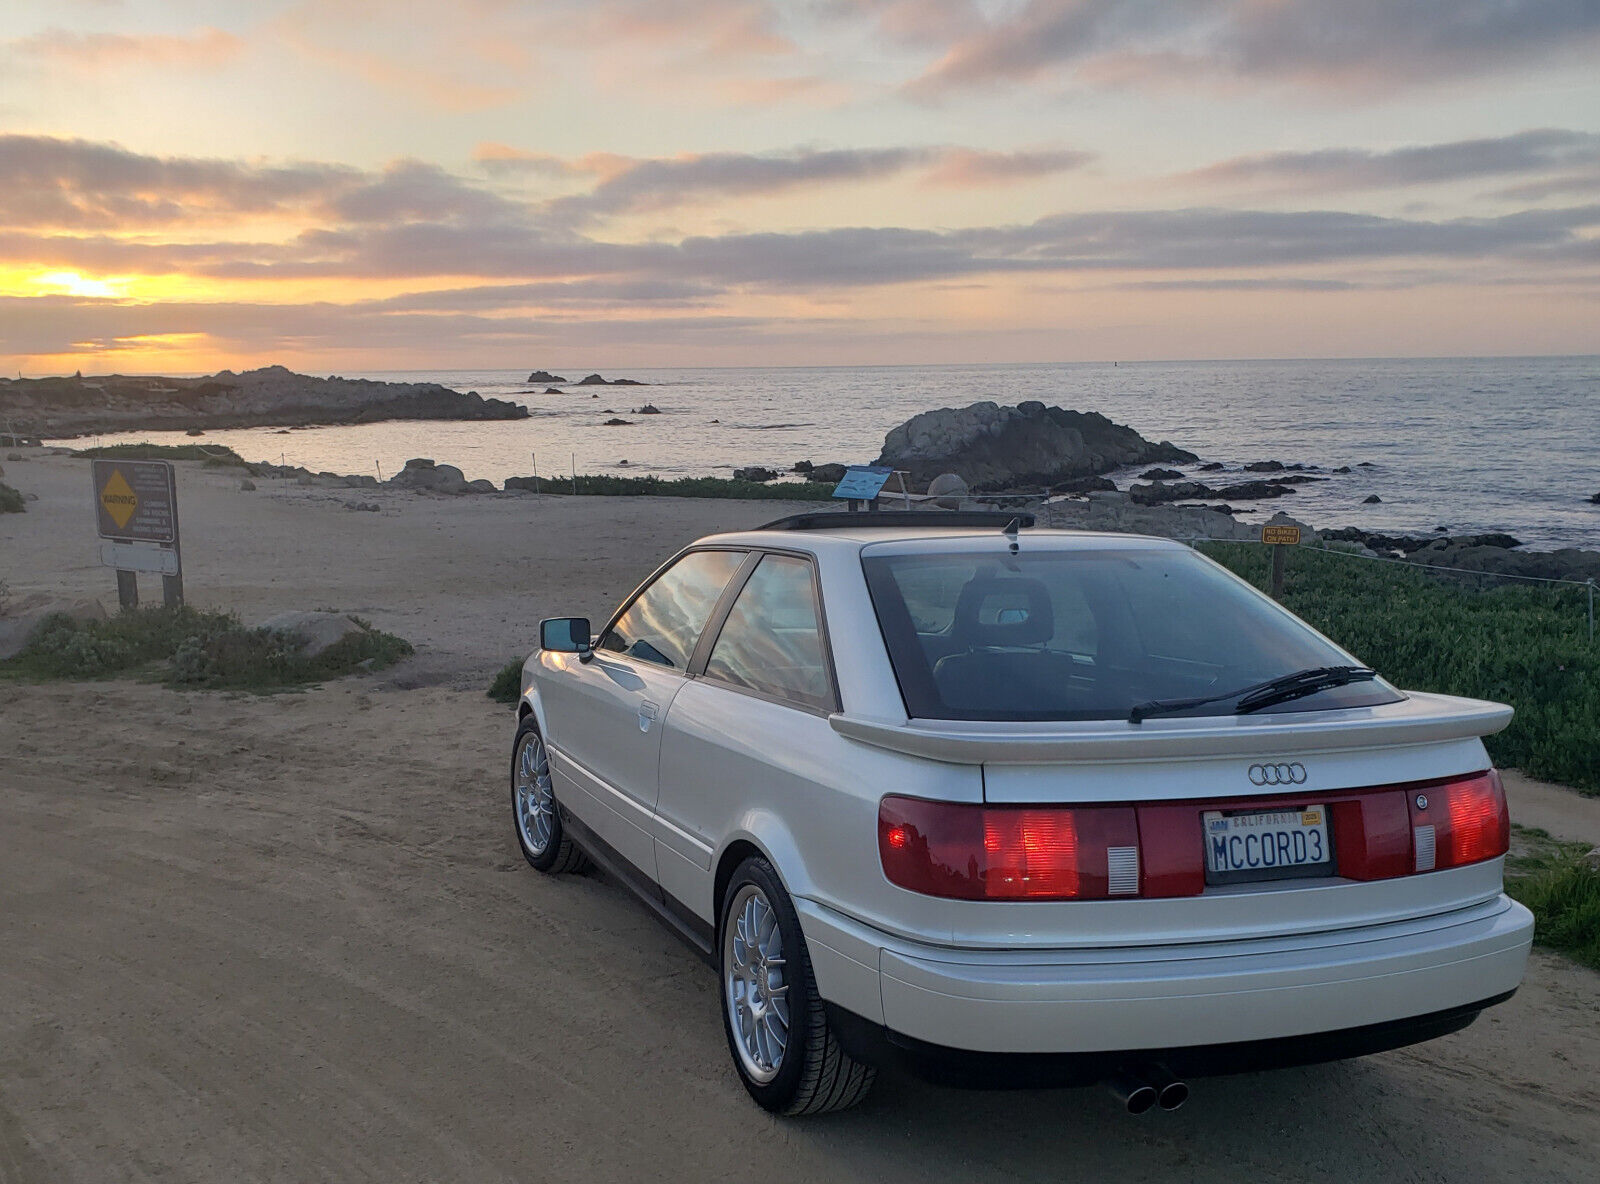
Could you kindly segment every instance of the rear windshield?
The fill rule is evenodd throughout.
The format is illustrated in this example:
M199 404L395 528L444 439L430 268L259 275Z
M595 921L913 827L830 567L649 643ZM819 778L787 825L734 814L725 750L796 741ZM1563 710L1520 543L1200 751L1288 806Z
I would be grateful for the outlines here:
M922 718L985 720L1087 720L1125 718L1138 703L1221 694L1313 667L1349 664L1351 659L1265 598L1190 550L1152 549L988 554L966 553L867 556L863 567L909 715ZM1266 709L1273 712L1321 710L1398 701L1393 691L1371 681L1332 688ZM1174 713L1180 715L1232 715L1236 706L1227 700Z

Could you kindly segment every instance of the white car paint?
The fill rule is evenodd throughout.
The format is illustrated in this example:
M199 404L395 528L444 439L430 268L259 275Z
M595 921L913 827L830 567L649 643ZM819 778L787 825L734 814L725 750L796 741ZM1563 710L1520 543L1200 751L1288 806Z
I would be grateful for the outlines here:
M761 531L715 536L695 545L803 555L815 565L839 700L834 712L785 705L702 676L689 676L621 654L534 653L525 667L522 711L535 714L551 754L560 804L629 863L628 880L703 945L716 926L718 875L732 852L754 847L775 866L798 909L821 996L870 1023L936 1046L997 1053L1128 1050L1268 1039L1377 1024L1494 999L1520 983L1533 932L1531 916L1501 892L1502 860L1366 883L1330 878L1210 886L1198 897L1070 901L971 901L922 895L889 882L879 858L878 808L886 793L950 802L1140 802L1261 797L1247 770L1263 757L1303 763L1308 794L1442 778L1490 768L1480 737L1506 726L1508 707L1416 692L1390 704L1325 711L1057 723L962 722L909 719L862 572L864 553L951 550L998 553L1005 541L997 532L852 526L825 531ZM1029 551L1147 550L1181 545L1140 537L1029 530L1022 539Z

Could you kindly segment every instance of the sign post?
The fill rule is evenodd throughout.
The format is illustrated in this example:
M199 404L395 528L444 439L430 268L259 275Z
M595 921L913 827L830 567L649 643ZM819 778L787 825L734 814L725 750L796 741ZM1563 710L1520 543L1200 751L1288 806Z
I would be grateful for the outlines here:
M171 462L99 460L92 461L91 475L103 565L116 569L119 603L124 609L138 607L137 572L158 573L163 576L163 602L172 608L184 602L175 475Z
M1281 601L1284 585L1286 549L1299 544L1301 537L1300 527L1291 525L1263 525L1260 540L1272 548L1271 574L1271 596Z
M879 508L876 499L888 479L894 472L893 468L873 466L849 466L843 478L836 486L832 494L834 498L847 500L849 510L854 511L863 507L872 512Z

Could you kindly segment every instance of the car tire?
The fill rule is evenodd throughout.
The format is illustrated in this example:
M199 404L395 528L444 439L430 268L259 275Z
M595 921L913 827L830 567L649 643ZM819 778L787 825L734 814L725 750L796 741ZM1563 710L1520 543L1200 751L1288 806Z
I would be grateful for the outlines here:
M530 714L521 721L515 737L511 769L511 804L514 836L526 861L537 870L551 874L582 871L589 865L588 859L566 834L555 801L550 775L548 752L534 717Z
M719 918L719 991L724 1031L736 1070L751 1097L766 1110L783 1115L813 1115L850 1108L864 1099L875 1081L876 1069L851 1058L836 1039L819 994L796 911L769 861L754 856L738 865L724 893Z

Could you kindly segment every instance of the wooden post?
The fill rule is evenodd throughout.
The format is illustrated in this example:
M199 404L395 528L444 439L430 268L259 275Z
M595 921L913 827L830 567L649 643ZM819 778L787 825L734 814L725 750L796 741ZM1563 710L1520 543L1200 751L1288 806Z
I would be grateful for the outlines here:
M1272 556L1271 567L1271 594L1275 600L1281 600L1283 596L1287 546L1279 544L1271 547Z
M122 610L132 610L138 608L138 595L137 578L135 572L117 569L116 576L119 605Z

